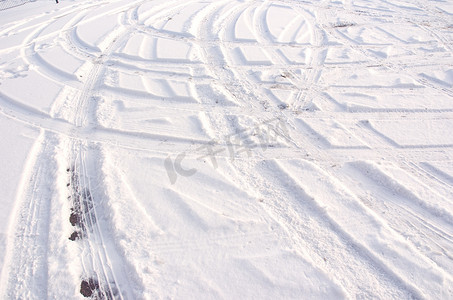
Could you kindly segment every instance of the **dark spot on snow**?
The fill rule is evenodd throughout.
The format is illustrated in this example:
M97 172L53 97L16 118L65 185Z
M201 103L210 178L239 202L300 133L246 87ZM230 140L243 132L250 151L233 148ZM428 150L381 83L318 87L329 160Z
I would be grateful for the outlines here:
M279 104L278 107L279 109L284 110L288 108L289 107L288 104Z
M69 240L74 241L81 238L81 235L78 233L80 232L74 231L69 238Z
M93 202L91 194L86 188L80 192L74 193L71 198L72 204L71 210L70 221L71 225L78 227L84 231L90 226L97 221L96 220L95 215L93 209Z
M80 215L76 213L75 214L74 212L70 214L70 218L69 219L72 226L80 226L81 220Z
M89 189L82 187L80 182L79 175L74 168L68 168L70 175L70 181L67 186L69 187L70 193L68 200L70 201L71 209L70 207L71 212L69 217L69 221L76 229L72 236L76 233L78 238L82 238L84 233L92 227L96 221L96 217L94 213L94 206L92 196ZM75 240L75 235L74 237L69 240Z
M110 285L106 286L106 287L99 283L97 279L91 278L87 279L83 279L81 283L80 292L84 297L88 298L97 299L102 300L100 299L113 300L118 296L118 292L115 286Z
M80 293L85 297L91 297L95 291L99 290L99 285L97 281L97 280L91 278L87 280L82 280L81 284Z
M333 28L342 28L349 27L357 25L351 22L339 22L332 25Z

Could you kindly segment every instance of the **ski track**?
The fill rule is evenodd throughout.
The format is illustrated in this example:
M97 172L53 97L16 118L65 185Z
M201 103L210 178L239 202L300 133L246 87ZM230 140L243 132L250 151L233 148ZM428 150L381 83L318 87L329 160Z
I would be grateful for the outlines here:
M289 250L328 288L311 292L317 297L449 299L453 296L453 205L453 174L436 166L453 163L453 144L448 126L453 119L452 52L451 16L433 1L269 1L121 1L108 0L63 4L49 13L40 13L0 26L1 54L13 60L0 59L0 77L19 65L61 88L51 107L41 107L0 83L0 112L8 118L42 130L27 161L13 215L0 288L2 298L16 299L79 298L83 284L90 285L93 299L120 299L181 297L185 290L218 298L230 298L234 292L227 283L213 281L203 274L203 266L220 258L234 264L240 262L267 286L283 284L258 263L258 257L274 258ZM249 129L270 120L282 121L286 128L276 140L230 156L226 149L259 140ZM167 181L163 160L185 154L185 162L199 171L191 177L179 176L174 186ZM128 178L128 173L144 164L152 166L151 198L143 190L146 178ZM403 131L416 121L432 130L427 139L423 132L409 139ZM48 263L59 259L70 278L58 278L58 271ZM187 265L194 274L190 281L182 266L192 255L200 266ZM225 198L237 199L220 202L211 192L219 187L228 192ZM214 158L205 156L208 144L223 148ZM287 283L285 297L294 298L297 289ZM51 51L60 51L68 63L65 67ZM260 199L255 203L243 204L238 199ZM398 94L401 104L385 99ZM231 144L229 137L247 136ZM240 253L248 241L250 254ZM287 14L294 18L275 18ZM24 37L15 43L14 36Z

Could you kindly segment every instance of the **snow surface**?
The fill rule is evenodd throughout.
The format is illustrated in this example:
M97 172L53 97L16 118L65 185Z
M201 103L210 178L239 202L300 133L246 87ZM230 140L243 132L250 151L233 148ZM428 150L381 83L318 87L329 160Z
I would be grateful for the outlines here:
M412 0L265 0L261 1L143 0L61 0L59 4L49 0L38 0L0 12L0 184L0 299L84 299L83 293L94 299L408 299L453 299L453 7L452 1Z

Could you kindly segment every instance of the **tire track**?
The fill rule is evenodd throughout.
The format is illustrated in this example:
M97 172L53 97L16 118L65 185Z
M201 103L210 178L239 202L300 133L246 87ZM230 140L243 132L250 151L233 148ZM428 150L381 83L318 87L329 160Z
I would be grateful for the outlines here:
M105 145L139 150L158 157L184 152L194 160L199 154L193 144L205 144L209 141L178 137L169 131L144 133L100 127L97 118L98 100L102 97L118 97L128 104L147 104L149 99L167 116L183 111L204 114L204 130L213 138L220 138L242 130L247 123L279 117L291 128L285 142L250 159L240 159L230 164L246 187L265 198L267 212L285 231L285 236L302 256L311 258L310 263L323 272L335 274L336 267L341 266L347 275L335 277L348 290L349 296L424 297L427 289L413 284L374 249L359 241L339 221L337 217L324 212L320 204L309 196L279 161L291 159L310 160L326 174L326 180L333 180L338 176L340 183L349 189L355 185L354 179L330 169L331 165L366 160L391 160L412 174L419 172L418 164L422 161L451 161L451 146L427 145L434 150L428 154L424 147L406 148L384 141L361 120L399 120L403 112L410 119L451 119L451 110L377 109L350 111L339 103L334 109L339 111L305 110L314 106L313 98L327 97L323 90L331 88L355 88L335 86L328 82L320 82L321 73L327 69L342 68L348 70L378 65L394 72L409 75L422 85L451 97L453 92L416 75L413 68L430 64L434 57L423 57L423 61L408 67L411 56L383 59L370 53L383 45L359 45L325 24L330 17L327 9L328 1L316 3L300 3L296 1L233 2L229 1L204 2L180 24L189 32L174 32L166 29L167 22L180 11L192 9L199 1L159 2L141 12L140 5L146 1L139 1L108 9L96 16L89 16L91 8L102 8L104 3L86 7L67 22L63 29L53 35L41 35L55 20L41 22L21 46L23 62L38 68L39 74L54 82L64 81L76 94L76 98L56 100L51 116L0 94L0 110L6 116L42 129L47 136L39 141L46 145L45 153L55 152L68 160L70 202L73 209L70 221L75 233L71 239L81 247L81 289L94 298L111 299L131 299L133 292L121 266L128 259L119 257L105 219L109 215L108 200L102 196L102 169L96 161ZM439 259L427 249L416 250L415 255L423 255L438 264L446 273L451 264L449 253L452 238L445 226L436 224L392 200L384 187L376 187L374 199L360 188L354 189L360 198L355 204L368 203L380 196L390 199L388 203L379 203L369 208L382 218L377 221L378 226L388 226L400 235L410 231L414 238L401 244L409 247L429 244L449 260ZM199 103L165 103L176 96L164 99L118 86L107 87L102 79L111 70L133 75L138 71L152 75L154 79L193 81L188 98L193 98ZM197 49L201 61L148 61L139 57L120 53L119 49L135 32L151 38L184 42ZM266 17L273 4L286 4L296 12L300 20L305 20L312 33L311 45L287 45L277 42L289 32L283 31L276 41L272 38ZM303 119L356 122L356 130L372 142L369 148L339 147L321 144L322 134L311 128ZM64 39L57 44L75 58L89 60L79 71L83 79L62 76L62 71L47 64L35 50L40 43L57 35ZM120 14L121 18L106 39L90 46L77 34L77 27L110 14ZM285 87L298 92L290 107L269 106L273 99L269 92L274 84L250 75L250 70L260 72L269 71L285 75ZM161 242L150 248L155 252L179 252L186 248L202 249L220 241L235 242L236 236L210 236L204 241ZM21 209L25 219L17 229L26 236L45 231L45 222L38 226L33 223L39 213L47 211L45 205L27 196L25 200L36 206ZM330 48L351 49L368 57L367 61L346 65L326 63L326 53ZM234 48L261 47L271 61L271 65L235 62ZM251 21L256 42L234 40L234 27L244 13ZM290 65L280 48L308 49L313 53L305 66ZM47 292L26 278L21 287L8 286L6 294L25 299L28 289L45 299ZM234 104L227 106L214 104L214 100L202 87L211 84L221 86L219 94ZM46 251L43 247L25 251L27 241L17 238L21 251L15 261L28 261L28 256L37 257ZM39 187L51 168L42 166L33 175L33 191ZM66 139L71 146L67 151L56 150L59 139ZM423 43L401 43L395 45L416 51ZM352 0L342 4L349 13L360 8ZM324 36L328 34L343 45L327 45ZM318 19L312 16L309 8L323 10ZM448 44L444 37L431 32L438 43ZM28 276L30 269L16 269L13 273ZM376 14L383 18L391 9ZM329 245L319 245L324 241L334 241ZM58 118L67 109L66 118ZM451 186L443 184L447 194ZM46 242L44 235L40 239L43 246ZM16 23L19 29L27 23ZM33 158L41 162L43 155ZM321 241L313 232L321 233ZM429 172L422 175L433 179ZM100 44L106 45L104 50L99 49ZM303 68L303 76L296 72ZM287 26L295 27L294 21Z
M123 276L118 280L119 273L121 268L118 260L112 261L111 256L118 257L118 254L112 253L113 249L107 246L112 242L107 243L107 239L104 227L101 223L106 219L106 215L101 209L103 206L96 195L98 194L93 188L91 183L93 174L88 169L87 164L95 164L93 159L87 159L87 155L94 155L85 148L89 145L83 145L77 142L73 144L72 154L77 155L71 159L73 165L68 169L70 194L69 198L71 205L71 214L69 219L75 230L71 235L69 239L81 245L82 250L81 257L81 263L83 267L82 281L80 288L80 293L86 297L93 297L96 299L129 299L133 297L130 291L130 284Z
M363 246L357 243L333 220L326 215L325 209L321 208L306 192L299 188L292 178L283 172L276 162L270 161L265 161L257 164L252 164L251 168L256 168L260 171L251 175L249 168L245 167L246 163L236 165L237 170L242 176L243 184L249 188L261 194L266 205L267 212L284 230L288 239L292 240L293 250L305 257L310 259L310 263L330 275L334 281L340 283L347 293L346 297L358 296L367 297L378 294L384 297L409 297L422 298L418 290L404 283L399 282L398 277L385 265L374 259L374 255L367 252ZM347 274L343 276L335 277L338 269Z
M56 172L51 166L57 164L52 161L54 156L66 156L56 150L60 140L53 132L61 130L71 135L74 127L67 122L60 119L55 119L44 113L34 110L2 95L2 112L14 118L32 123L41 128L41 122L47 123L50 133L44 133L35 143L45 145L44 149L29 161L38 166L30 179L33 185L21 203L29 202L28 206L21 208L16 227L18 238L10 243L11 263L8 274L9 278L1 293L11 298L24 298L43 299L47 298L48 273L47 266L47 238L49 234L50 210L50 198L54 196L55 190L49 187L57 181L54 176ZM84 296L91 296L97 299L132 299L130 285L124 277L118 275L117 266L121 261L110 245L100 224L104 218L93 197L93 189L88 177L92 176L87 169L84 149L77 140L72 142L75 145L69 156L74 156L73 172L69 185L79 186L72 191L70 199L75 206L70 219L72 224L79 226L79 235L71 235L73 240L83 237L82 263L85 275L81 279L80 293ZM129 32L125 32L120 36L108 36L111 40L106 50L92 66L76 101L71 100L74 111L72 117L68 121L73 123L75 127L87 131L87 136L90 136L89 127L95 124L92 99L93 95L102 75L103 55L110 55L127 36ZM32 57L38 55L35 51L36 43L46 40L49 36L40 36L45 29L52 24L52 20L43 23L24 40L21 47L22 58L26 64L38 66L42 70L41 75L52 81L61 81L61 77L40 60ZM68 26L74 28L87 20L81 21L86 12L82 12L71 20ZM54 35L60 35L69 28L64 28ZM60 107L53 107L53 111L59 111ZM57 125L55 130L52 125ZM114 256L115 260L110 259Z
M71 197L72 209L70 220L71 224L77 228L69 238L75 242L80 241L82 245L82 254L81 263L83 267L83 273L80 288L80 292L83 296L98 299L129 299L133 297L130 288L130 284L124 276L120 276L121 260L111 245L110 238L105 236L106 232L101 223L106 218L97 199L90 180L95 174L88 169L87 165L96 165L94 160L86 157L96 156L96 152L90 149L89 143L84 145L77 141L73 141L73 148L70 152L71 167L67 170L71 173L69 185L72 189ZM75 126L88 129L96 125L96 104L95 104L97 88L101 82L105 69L105 61L125 40L132 31L131 27L125 28L127 13L122 13L122 24L117 25L112 34L108 35L102 43L109 43L91 67L77 101L73 104L75 108L72 121ZM129 5L129 11L134 8ZM110 257L114 256L115 260Z
M32 150L32 155L27 163L26 170L22 178L21 188L12 221L14 234L9 239L6 252L5 265L2 272L2 282L0 292L1 298L18 299L43 299L47 298L48 270L47 263L50 214L51 201L53 197L53 189L49 183L55 180L55 169L51 166L56 164L54 160L55 146L53 145L56 139L54 134L42 132Z
M402 188L400 192L388 186L383 186L378 183L375 178L377 176L368 171L360 164L348 164L344 169L335 173L340 180L349 186L353 187L353 192L360 198L362 203L371 209L405 240L420 254L424 256L441 268L447 275L453 264L453 258L450 254L453 244L453 237L450 233L452 224L443 218L434 217L431 211L412 203L422 201L411 199L415 196L404 192ZM444 286L446 290L451 288L451 284Z
M362 249L361 251L364 255L364 260L368 263L375 264L375 263L385 270L384 272L389 276L395 281L397 286L402 286L408 289L412 295L412 297L423 298L423 293L415 286L410 283L407 279L403 279L392 270L391 263L389 266L388 262L383 262L377 259L373 251L362 251L362 250L367 248L360 243L354 243L356 249ZM387 146L388 150L387 155L394 156L390 153L395 150ZM266 31L261 24L261 29L258 31L261 31L260 35L262 36L264 31L265 33ZM341 232L345 233L339 236L348 235L346 232L343 232L344 229L339 226L338 228L341 228L341 230L337 232ZM286 211L290 209L288 207L284 209L278 209L279 213ZM319 61L319 65L323 65L325 56ZM314 152L319 154L319 149L317 152L315 147L308 147L310 149L314 149ZM258 38L259 42L269 43L269 40L266 41ZM298 137L301 135L293 132L294 133L293 137ZM298 218L296 217L291 218L291 222L295 222L294 220ZM326 159L332 162L339 160L333 159ZM243 77L244 79L244 74L247 75L247 74L243 73L242 76L235 76L238 78ZM272 55L272 57L279 59L278 55ZM315 161L319 161L319 156L315 155L316 158ZM287 220L279 220L286 224ZM307 148L307 147L307 143L304 143L304 147ZM260 22L263 20L263 17L259 18ZM383 151L379 151L379 154L382 155ZM244 170L244 174L248 174L248 172ZM299 231L299 228L293 230L295 231ZM313 144L310 140L308 144ZM321 159L321 161L326 162L326 160ZM259 93L254 92L255 96ZM320 57L319 55L315 55L315 57ZM263 184L259 186L265 186L264 182ZM291 235L297 235L295 232ZM235 17L237 18L232 18L237 20L239 18ZM372 267L373 271L376 267ZM209 26L210 28L215 26ZM317 45L319 49L320 45ZM307 140L306 138L301 140ZM375 147L374 150L378 150ZM333 219L332 222L336 222ZM315 78L315 76L311 78ZM226 57L226 55L223 56ZM293 122L295 121L290 121Z
M419 74L414 73L409 66L412 65L411 61L413 57L408 57L408 61L398 63L391 60L393 59L383 58L381 57L374 52L362 47L354 41L342 33L338 32L334 27L333 29L326 31L330 36L334 37L335 40L339 41L343 44L348 47L353 51L359 53L365 57L369 58L374 65L382 66L389 70L393 71L397 74L404 74L408 76L423 87L427 87L437 91L449 97L453 97L453 90L437 84L435 82L431 82L427 80ZM323 20L329 19L327 12L324 12L322 18L321 22L327 22ZM410 19L409 23L413 24L415 22ZM403 47L406 48L411 45L408 44ZM403 22L404 25L408 23Z

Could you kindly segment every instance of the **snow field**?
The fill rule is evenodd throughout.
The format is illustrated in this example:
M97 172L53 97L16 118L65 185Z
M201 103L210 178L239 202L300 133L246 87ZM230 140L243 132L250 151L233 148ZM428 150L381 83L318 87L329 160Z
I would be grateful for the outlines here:
M100 299L213 298L319 299L380 298L450 299L453 295L453 206L453 140L450 133L453 119L453 4L423 0L270 1L162 1L87 0L52 3L42 0L0 12L0 121L4 146L0 152L2 188L0 236L1 297L11 299L82 299L86 296Z

